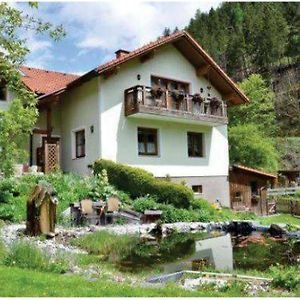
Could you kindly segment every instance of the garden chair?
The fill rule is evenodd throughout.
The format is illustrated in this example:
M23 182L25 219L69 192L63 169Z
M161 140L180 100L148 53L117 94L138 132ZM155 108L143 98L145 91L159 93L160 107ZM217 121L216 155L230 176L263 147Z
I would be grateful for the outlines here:
M93 201L89 199L85 199L80 201L80 211L81 215L80 219L80 223L85 223L89 224L98 225L99 223L99 216L96 212L93 207Z

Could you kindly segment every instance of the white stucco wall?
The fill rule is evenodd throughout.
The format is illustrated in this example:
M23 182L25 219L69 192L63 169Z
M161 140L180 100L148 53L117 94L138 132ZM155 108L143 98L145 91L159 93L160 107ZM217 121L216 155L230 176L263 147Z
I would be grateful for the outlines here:
M205 125L181 124L176 119L167 121L147 120L142 118L124 117L124 90L137 84L151 86L151 75L159 76L190 83L190 94L198 93L201 87L206 91L209 84L204 78L197 77L195 69L173 46L169 45L155 52L155 57L141 64L137 58L120 67L117 74L111 76L107 79L100 78L100 96L101 124L100 128L101 146L101 157L144 168L150 171L156 176L164 176L168 174L172 176L226 176L228 172L228 159L227 126L214 127L210 124ZM159 128L159 156L155 157L138 156L137 149L137 126ZM205 158L189 158L187 152L187 131L203 132L205 136ZM210 91L211 96L222 97L213 87ZM137 74L141 74L141 80L137 80Z
M100 123L98 83L99 83L98 78L93 79L84 83L68 92L62 97L60 106L61 114L61 136L62 145L61 166L64 171L69 172L75 172L81 174L88 174L89 172L88 165L92 163L100 157L100 131L99 127ZM81 129L85 129L86 151L86 156L81 158L75 158L74 156L75 146L74 131ZM94 132L91 134L91 126L94 126Z

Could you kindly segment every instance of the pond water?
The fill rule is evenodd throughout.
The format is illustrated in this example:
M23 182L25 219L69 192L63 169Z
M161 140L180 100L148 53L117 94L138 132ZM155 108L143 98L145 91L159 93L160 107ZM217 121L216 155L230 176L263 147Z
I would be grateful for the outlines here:
M165 238L148 241L141 241L134 247L130 254L119 262L119 268L123 271L137 272L148 267L158 267L164 273L171 273L183 270L196 270L200 271L208 267L215 270L224 271L230 271L236 269L250 270L248 269L264 270L277 263L285 265L295 264L300 255L300 243L294 240L274 239L265 235L256 232L248 236L235 236L228 233L218 232L210 233L180 234L178 233L172 234Z

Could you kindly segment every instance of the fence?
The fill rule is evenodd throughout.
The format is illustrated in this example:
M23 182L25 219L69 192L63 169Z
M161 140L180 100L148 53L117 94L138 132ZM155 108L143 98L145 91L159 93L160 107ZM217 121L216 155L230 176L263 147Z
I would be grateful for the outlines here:
M282 188L268 189L267 192L268 199L274 199L276 204L276 212L283 213L289 213L293 215L299 215L300 217L300 199L292 196L298 192L296 191L300 191L300 187L289 187L287 188ZM288 198L286 197L284 196L288 196Z

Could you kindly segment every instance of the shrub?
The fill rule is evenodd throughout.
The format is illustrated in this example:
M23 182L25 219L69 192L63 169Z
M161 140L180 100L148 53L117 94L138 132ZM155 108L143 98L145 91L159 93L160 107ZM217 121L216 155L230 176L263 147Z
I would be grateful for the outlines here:
M4 264L8 266L16 266L22 268L35 269L35 270L52 272L57 273L64 273L67 271L68 267L64 260L59 257L51 261L49 256L45 254L42 250L33 245L28 242L21 241L17 241L10 248L8 253L4 259Z
M275 287L279 287L284 288L290 290L294 290L300 287L300 272L299 266L289 266L291 267L283 266L275 266L270 268L271 273L273 278L272 285Z
M188 208L193 198L193 194L191 190L184 186L155 178L152 174L142 169L132 167L106 160L97 160L93 166L95 174L99 174L104 169L107 171L109 182L117 188L126 192L133 198L143 197L143 196L148 194L157 198L157 201L161 203L172 204L177 207L181 207Z
M159 206L155 198L148 195L144 196L146 197L140 197L134 200L133 205L132 205L134 210L141 213L144 213L145 210L152 209L157 209Z

